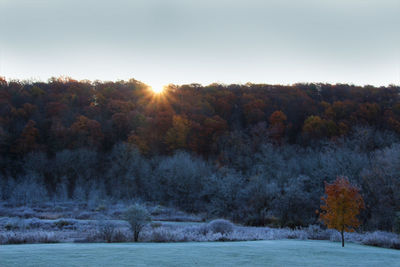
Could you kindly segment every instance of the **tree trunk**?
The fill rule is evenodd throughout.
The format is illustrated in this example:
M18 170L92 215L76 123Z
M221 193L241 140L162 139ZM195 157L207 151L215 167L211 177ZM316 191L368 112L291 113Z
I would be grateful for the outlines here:
M139 233L140 232L136 231L134 233L134 242L138 242L138 239Z
M344 232L342 228L341 233L342 243L342 247L344 247Z

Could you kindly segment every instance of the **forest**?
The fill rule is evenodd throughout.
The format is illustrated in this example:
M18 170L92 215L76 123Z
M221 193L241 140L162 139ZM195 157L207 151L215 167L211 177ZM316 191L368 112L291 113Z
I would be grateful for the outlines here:
M134 79L114 82L92 81L77 81L70 78L52 78L45 82L20 81L0 79L0 199L12 205L33 205L42 201L64 201L71 200L97 206L104 201L139 200L174 207L192 213L203 213L212 218L222 217L244 225L292 227L312 225L318 222L318 212L324 192L324 183L333 181L338 176L345 176L360 189L366 206L360 217L362 230L400 231L400 86L383 87L312 83L285 85L251 84L168 85L162 93L155 93L145 84Z

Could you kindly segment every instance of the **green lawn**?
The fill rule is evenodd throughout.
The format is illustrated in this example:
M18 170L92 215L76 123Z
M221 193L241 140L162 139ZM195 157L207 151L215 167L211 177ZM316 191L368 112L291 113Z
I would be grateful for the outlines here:
M324 241L278 240L274 241L226 242L178 243L140 243L134 244L130 243L112 244L75 244L69 243L53 244L7 245L0 246L0 266L385 266L400 266L400 251L352 244L346 244L346 248L342 248L340 243Z

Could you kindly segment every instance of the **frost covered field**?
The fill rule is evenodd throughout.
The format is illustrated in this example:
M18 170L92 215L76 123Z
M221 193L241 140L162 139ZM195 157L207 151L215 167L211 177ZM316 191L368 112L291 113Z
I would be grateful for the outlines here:
M355 244L347 244L344 249L338 243L325 241L275 240L269 241L229 242L170 243L142 243L106 244L102 243L92 244L74 244L70 243L50 244L8 245L0 247L0 266L119 266L123 265L127 266L398 266L400 259L400 251L391 249L379 248Z

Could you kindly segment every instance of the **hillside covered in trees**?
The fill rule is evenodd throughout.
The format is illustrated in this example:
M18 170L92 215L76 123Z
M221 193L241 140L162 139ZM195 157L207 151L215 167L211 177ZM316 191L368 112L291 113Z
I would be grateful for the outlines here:
M177 207L186 211L221 216L250 225L274 225L291 226L313 224L319 219L315 211L319 207L325 181L331 181L340 175L346 176L360 187L366 206L361 218L365 229L400 230L400 224L400 86L379 87L338 84L295 84L290 86L257 84L235 85L212 84L207 86L196 84L176 86L171 84L160 94L153 93L147 85L135 80L112 82L95 82L53 78L46 82L25 82L0 80L0 199L16 204L27 204L48 199L85 201L90 204L105 200L140 199Z

